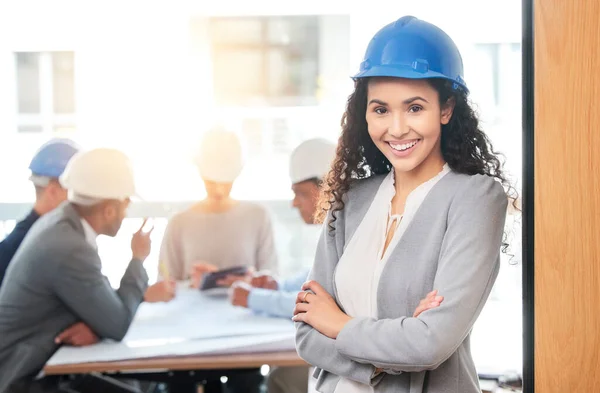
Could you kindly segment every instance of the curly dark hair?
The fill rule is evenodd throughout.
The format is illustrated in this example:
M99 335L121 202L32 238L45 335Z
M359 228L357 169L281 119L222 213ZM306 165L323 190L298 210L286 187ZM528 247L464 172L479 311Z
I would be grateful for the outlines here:
M335 158L331 170L325 179L317 214L317 222L323 222L329 210L333 211L328 224L330 231L334 231L335 214L344 208L343 197L355 181L376 175L390 173L392 164L376 146L369 135L365 115L367 108L367 94L369 78L356 80L354 92L349 96L344 114L341 121L342 131L338 144ZM447 103L449 99L454 98L455 105L452 117L448 124L442 125L441 148L444 160L454 172L471 175L480 174L492 176L502 184L516 209L517 192L507 179L503 171L504 157L493 149L491 142L480 127L478 117L469 102L465 90L453 89L452 82L442 79L429 79L428 82L438 91L440 105Z

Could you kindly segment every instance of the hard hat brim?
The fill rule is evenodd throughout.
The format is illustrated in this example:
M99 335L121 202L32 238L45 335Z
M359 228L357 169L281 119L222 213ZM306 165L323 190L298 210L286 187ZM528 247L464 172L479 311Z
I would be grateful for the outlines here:
M381 65L379 66L374 66L366 70L360 71L351 78L355 81L358 79L370 77L387 77L413 79L431 79L435 78L444 79L454 83L467 93L468 93L468 89L464 84L450 78L440 73L429 70L425 72L420 72L416 71L410 66L400 66L396 65L390 66Z

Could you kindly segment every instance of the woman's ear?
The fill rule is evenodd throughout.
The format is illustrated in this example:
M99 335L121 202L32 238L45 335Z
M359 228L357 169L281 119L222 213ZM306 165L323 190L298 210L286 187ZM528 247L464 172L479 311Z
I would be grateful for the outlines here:
M441 124L443 125L447 125L451 119L453 114L454 109L456 104L456 101L454 97L450 97L442 107L441 110Z

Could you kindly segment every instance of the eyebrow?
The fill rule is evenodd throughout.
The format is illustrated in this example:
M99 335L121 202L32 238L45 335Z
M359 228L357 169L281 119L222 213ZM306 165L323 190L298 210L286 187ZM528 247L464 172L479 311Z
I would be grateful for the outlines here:
M423 102L429 103L426 99L420 96L416 96L409 98L403 101L404 104L409 104L415 101L420 100L425 101Z
M415 96L404 100L403 104L407 105L410 104L415 101L420 100L424 101L425 103L429 103L427 100L420 96ZM385 106L389 105L387 103L378 99L373 99L369 101L368 105L375 104Z

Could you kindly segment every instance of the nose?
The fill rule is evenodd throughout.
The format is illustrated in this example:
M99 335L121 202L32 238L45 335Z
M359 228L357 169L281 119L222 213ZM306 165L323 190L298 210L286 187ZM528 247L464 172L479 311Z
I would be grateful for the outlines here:
M391 122L388 129L388 133L395 138L400 139L403 135L409 131L409 128L403 113L399 112L394 112L391 118Z

